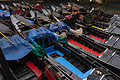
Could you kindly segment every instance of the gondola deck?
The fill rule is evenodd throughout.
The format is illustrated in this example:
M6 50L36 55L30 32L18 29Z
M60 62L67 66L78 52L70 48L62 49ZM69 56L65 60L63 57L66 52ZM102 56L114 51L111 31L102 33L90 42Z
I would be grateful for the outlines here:
M68 47L71 47L71 45L64 47L62 47L66 45L62 45L62 46L56 43L54 45L50 46L46 44L43 44L48 46L46 47L45 48L47 54L45 57L45 62L43 59L43 61L45 64L47 60L47 63L45 67L44 66L45 70L44 72L47 77L47 79L52 80L65 80L63 79L69 80L73 79L78 80L83 80L81 79L90 80L96 80L94 79L103 80L118 79L117 75L106 69L103 65L99 64L99 62L92 63L92 62L88 60L92 60L93 55L95 59L93 59L93 62L96 58L97 59L118 69L120 69L120 65L118 64L120 60L120 55L113 50L108 48L104 46L99 45L92 41L91 38L89 41L89 37L94 39L96 41L103 43L110 43L108 40L112 39L110 35L103 34L105 36L102 36L102 33L100 35L96 35L93 30L93 32L89 32L89 30L88 29L89 34L88 35L84 35L81 37L76 38L74 35L68 37L68 42L73 46L77 48L77 50L76 49L72 47L73 50L75 50L77 51L73 51ZM37 63L31 60L31 61L28 60L22 67L21 66L17 72L17 75L15 74L16 75L18 79L23 80L25 79L30 80L41 80L42 73L44 69L41 70ZM27 20L23 17L18 15L15 15L16 19L18 19L19 22L14 23L16 21L13 21L12 25L16 28L15 31L18 31L16 32L25 34L24 33L22 29L23 27L28 26L35 26L36 28L36 25L32 24L34 23L32 20L28 19ZM46 40L46 37L42 38L44 39L39 38L34 42L38 43L43 43L39 41ZM119 39L117 38L115 38L115 41L118 41L118 43L114 42L112 44L118 48ZM54 12L54 16L55 15L60 18L60 14L58 13ZM18 23L21 22L25 23L25 24L21 26L21 25ZM27 30L26 34L29 34L29 30L24 29L26 32ZM23 71L21 69L21 68L25 66L26 67L27 65L27 68L24 68ZM64 7L69 8L67 5L61 5ZM35 17L44 15L40 13L41 15L34 16L34 19ZM45 15L47 15L50 13L45 9L46 10L41 9L49 13ZM52 66L55 69L50 70ZM79 6L74 4L74 6L79 7L81 6ZM52 6L51 6L53 9L55 11L54 8L56 7ZM33 31L37 30L38 32L42 32L35 29ZM99 29L101 29L98 27L93 27ZM113 30L115 32L117 28ZM14 18L11 18L11 22L12 20ZM32 23L29 23L29 21L32 22ZM19 27L19 31L17 28ZM41 29L39 28L39 30L43 30ZM92 54L92 56L88 56ZM20 69L21 70L21 71L19 74ZM84 55L80 55L83 54L84 52ZM28 28L32 29L30 27ZM42 44L38 45L41 46L41 45ZM79 49L80 51L80 52L78 51ZM44 33L47 34L49 33ZM49 67L50 64L50 69ZM118 30L117 32L119 32ZM114 37L116 36L112 36ZM24 57L23 59L25 59ZM30 35L29 36L30 38ZM97 64L99 65L96 65ZM25 71L27 72L24 72Z
M71 64L68 59L67 61L64 57L66 56L64 54L57 50L54 50L54 46L50 47L45 49L48 51L48 55L52 56L55 60L69 70L78 76L83 79L85 79L89 76L93 69L88 69L88 71L84 70L86 71L82 72L73 65L75 62L71 62ZM68 55L70 55L69 53ZM75 61L76 61L76 60L75 59ZM81 67L82 67L82 66L81 65Z
M85 50L98 56L100 56L105 52L98 53L98 52L91 49L75 41L71 39L69 39L68 42L74 44L74 45L79 47L80 48L84 49Z

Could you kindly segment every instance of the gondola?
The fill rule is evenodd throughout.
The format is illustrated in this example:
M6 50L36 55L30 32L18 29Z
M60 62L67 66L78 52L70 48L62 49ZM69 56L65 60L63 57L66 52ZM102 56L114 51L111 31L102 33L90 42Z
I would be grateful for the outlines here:
M114 62L112 63L110 63L116 59L114 57L118 56L117 59L118 59L119 55L119 53L115 52L117 51L111 48L108 48L104 46L100 45L95 42L92 41L94 40L91 40L85 36L84 35L78 38L73 35L71 35L68 37L68 41L70 44L71 45L76 48L76 44L77 45L77 49L79 49L81 51L82 51L87 54L105 63L112 66L113 67L119 70L119 65L117 65L119 62L115 64L113 64ZM111 56L109 51L114 51L112 52L111 52ZM96 38L94 36L90 35L91 36L94 38ZM104 39L99 39L102 40L104 43ZM105 55L109 55L109 57L109 58L105 58L108 57L108 56ZM75 41L79 41L82 43L77 42ZM92 50L93 50L93 52L89 51ZM81 46L79 45L83 45L83 47ZM98 53L94 53L94 51L96 52ZM108 37L108 36L106 33L107 37ZM99 49L99 50L96 49L100 48ZM83 48L81 49L78 48ZM115 60L118 61L119 61L119 60ZM89 49L86 49L87 48ZM94 54L91 54L92 53ZM105 60L106 59L108 60Z
M102 31L110 34L119 35L119 16L115 14L115 15L111 15L109 16L109 14L104 14L103 17L106 17L107 18L107 17L110 17L110 20L108 22L98 21L96 19L93 21L92 26L90 27L97 28L97 29L100 29ZM95 10L93 10L93 14L95 12ZM74 5L73 6L75 6L76 4L74 3ZM92 14L92 13L88 13L88 14ZM104 20L102 19L102 20ZM70 4L70 3L69 3ZM86 12L87 13L87 12ZM102 12L103 13L103 12ZM101 14L102 15L102 14ZM100 16L100 15L99 15ZM108 16L107 15L108 15ZM106 16L107 16L107 17ZM86 24L87 24L87 23Z
M52 64L47 61L46 60L46 64L42 63L42 62L37 56L32 53L35 51L32 51L37 49L33 47L29 44L29 43L19 36L13 34L17 34L12 31L7 27L1 23L0 22L1 29L0 27L1 33L1 37L0 41L1 45L0 44L3 53L8 64L9 64L9 68L11 69L11 73L13 73L13 75L15 78L15 80L40 80L44 78L46 80L48 78L50 80L54 80L59 79L65 77L63 78L67 78L60 70L53 66L53 64ZM44 72L42 71L45 71L45 75L48 77L40 77L42 76ZM6 74L8 73L3 73ZM43 66L44 65L46 66Z
M78 21L73 21L74 18L71 18L68 20L63 21L72 27L70 28L76 29L80 27L84 28L83 29L83 33L85 33L83 35L88 38L91 39L96 42L108 47L111 47L119 50L120 49L118 45L117 45L119 42L119 36L117 35L113 35L99 30L91 27L89 27L82 25L79 23L73 24ZM67 23L70 22L72 23Z
M74 41L79 42L75 39L80 40L84 42L80 44L83 44L87 42L91 42L91 43L89 46L90 50L91 49L91 44L93 44L90 40L83 36L78 38L73 35L67 35L69 36L68 39L69 45L68 47L64 45L64 48L63 46L62 48L63 45L55 44L51 46L52 45L47 46L49 45L45 46L46 53L47 51L48 58L46 58L50 63L55 65L60 66L59 69L62 72L67 76L71 76L70 77L66 77L64 78L78 79L80 80L82 77L82 79L93 80L96 75L97 77L99 76L96 73L101 74L101 73L105 74L106 75L102 75L98 77L100 78L99 79L103 80L106 79L110 80L113 79L118 80L120 79L116 78L116 75L110 71L106 71L105 72L103 71L107 69L101 69L98 67L100 67L104 68L103 67L102 65L98 64L98 62L93 63L95 64L90 64L92 63L90 56L89 58L89 53L88 55L84 55L83 53L87 54L86 50L81 49L81 47L71 44L73 42L75 42L70 40L76 40ZM17 29L16 28L15 26L19 26L18 27L22 25L23 26L29 26L33 27L33 23L32 25L29 25L29 23L25 23L26 21L27 20L20 17L18 16L20 15L15 15L16 19L15 20L17 21L18 19L18 24L14 23L15 21L12 21L12 23L16 32L18 32L21 36L21 32L22 34L23 35L22 37L24 36L30 33L28 29L27 33L26 30L21 28ZM105 47L95 44L93 48L93 46L92 45L92 49L95 47L97 47L101 49L101 50L98 50L94 49L95 51L100 52L103 50L106 55L111 53L111 56L112 54L113 58L115 57L119 57L114 50L113 48L113 50L109 48L110 49L105 49ZM82 67L79 68L75 66L80 66L75 64L78 62L79 64L79 62L82 63L81 66L86 66L86 69L82 71ZM41 39L39 39L34 41L38 43L36 44L40 44L41 47ZM102 61L101 57L104 57L99 55L102 55L96 54L97 56L91 55L94 57L98 59L99 58L98 56L100 56L100 58ZM76 73L78 71L80 73L85 73L79 75ZM39 30L40 30L42 29L35 30L37 29L32 29L35 31L39 32ZM74 68L75 72L74 71L70 69L70 67ZM87 74L87 77L86 75L91 69L91 73ZM23 30L25 30L25 35L24 35L23 34ZM69 67L64 64L70 64ZM106 60L105 64L107 62L106 58L102 58L105 59L104 61ZM112 60L107 60L110 62L112 62ZM69 55L65 53L70 53L70 55ZM77 48L77 52L73 50L76 50ZM93 68L92 68L89 66L93 66ZM87 70L87 67L89 67L89 69ZM116 68L118 67L112 66ZM82 72L84 71L86 72L86 73ZM109 75L110 72L110 76L106 76ZM28 27L31 29L33 28ZM43 35L44 33L41 32ZM73 49L71 48L76 47ZM92 59L93 61L95 60L93 59ZM89 71L87 72L86 71L86 70ZM110 77L111 75L112 77L112 78ZM109 59L111 58L110 56ZM89 65L86 64L88 63ZM109 62L108 64L110 65ZM69 59L70 57L70 61ZM90 61L89 59L90 57ZM96 65L97 63L97 67ZM108 72L107 74L106 72L107 72ZM24 23L21 23L22 22ZM22 24L19 24L20 23ZM86 40L83 40L84 39ZM113 55L112 53L113 52ZM88 57L85 57L86 56ZM64 62L66 63L63 63ZM84 76L81 76L82 75Z
M95 69L95 72L94 72L92 68L89 68L88 70L83 73L82 71L82 67L81 67L78 65L74 65L73 62L74 64L73 60L72 62L70 61L74 59L76 64L77 61L82 63L82 60L83 61L88 62L90 65L85 64L83 63L87 68L88 67L91 65L91 66L93 65L89 62L88 61L90 60L86 59L85 59L82 57L77 56L80 54L76 54L71 48L66 47L66 48L61 45L58 44L52 45L49 44L49 45L44 43L45 49L47 53L48 57L47 59L49 60L49 59L57 65L60 65L60 69L63 69L61 70L73 79L82 79L80 78L84 79L88 78L88 80L90 80L94 78L92 77L93 78L89 77L92 76L92 73L95 73L98 71L96 70L100 70L99 69ZM47 40L48 39L48 38L47 34L51 35L49 34L53 33L51 32L46 29L42 27L38 28L36 31L35 29L31 30L30 31L28 34L28 35L27 39L31 41L29 42L34 41L38 44L42 45L43 43L42 44L41 40L45 40L46 40L46 37L44 37L44 39L42 37L42 39L38 37L32 37L36 35L31 35L31 33L33 33L37 35L38 34L39 34L38 36L43 34L47 36ZM86 76L82 76L82 74L80 74L79 75L76 73L77 71L81 71L77 73L82 73ZM19 26L17 27L21 26L14 23L12 24ZM81 69L78 69L76 66L79 66ZM73 71L71 68L71 67L74 69ZM74 54L76 57L73 57ZM65 64L69 64L69 66L67 65ZM53 42L51 41L52 42L47 42L49 43ZM71 58L71 60L68 59ZM70 51L70 56L69 54ZM107 78L109 79L108 76ZM48 33L46 33L47 31ZM91 72L91 76L90 74ZM64 62L66 63L63 63ZM75 73L74 71L75 70ZM99 71L98 72L99 73Z
M119 35L119 26L120 22L119 24L120 19L119 21L119 16L115 14L115 15L112 16L111 14L110 19L108 22L106 22L94 20L91 27L96 28L104 32L115 35ZM93 12L94 12L94 11L93 10ZM91 12L91 14L92 14L92 13ZM106 15L107 17L107 14ZM103 20L103 19L102 18L102 20Z

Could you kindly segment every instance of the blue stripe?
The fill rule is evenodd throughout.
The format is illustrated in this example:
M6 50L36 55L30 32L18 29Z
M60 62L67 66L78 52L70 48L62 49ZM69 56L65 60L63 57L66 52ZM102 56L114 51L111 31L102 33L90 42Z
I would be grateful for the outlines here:
M28 19L27 19L29 21L33 23L36 22Z
M93 69L88 70L86 73L81 72L81 71L74 66L65 59L62 57L60 57L55 60L65 67L78 76L83 79L86 79L90 74Z
M78 76L83 79L85 79L89 76L93 69L88 70L86 73L81 72L81 71L74 66L72 64L62 57L63 55L64 57L64 54L57 50L55 52L54 47L55 46L51 46L51 47L46 48L46 53L47 51L48 55L55 53L59 54L61 56L55 60L65 67ZM62 48L67 49L65 48L61 46ZM69 51L68 48L67 50Z
M61 57L65 55L64 54L57 50L55 51L54 51L50 53L47 54L49 55L55 53L59 54Z

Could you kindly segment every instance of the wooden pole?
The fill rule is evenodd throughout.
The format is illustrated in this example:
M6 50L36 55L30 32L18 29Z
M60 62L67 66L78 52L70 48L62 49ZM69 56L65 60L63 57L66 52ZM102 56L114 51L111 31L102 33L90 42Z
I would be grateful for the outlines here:
M1 35L7 39L10 43L14 45L14 43L8 38L1 32L0 33Z

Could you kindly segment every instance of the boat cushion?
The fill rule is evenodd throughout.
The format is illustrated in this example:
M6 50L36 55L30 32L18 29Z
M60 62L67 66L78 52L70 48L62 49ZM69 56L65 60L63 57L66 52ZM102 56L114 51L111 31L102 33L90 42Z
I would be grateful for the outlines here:
M14 45L9 42L8 40L4 39L0 39L0 46L7 61L8 60L15 60L20 59L27 55L33 48L29 43L20 37L16 35L12 36L10 39L14 44Z

